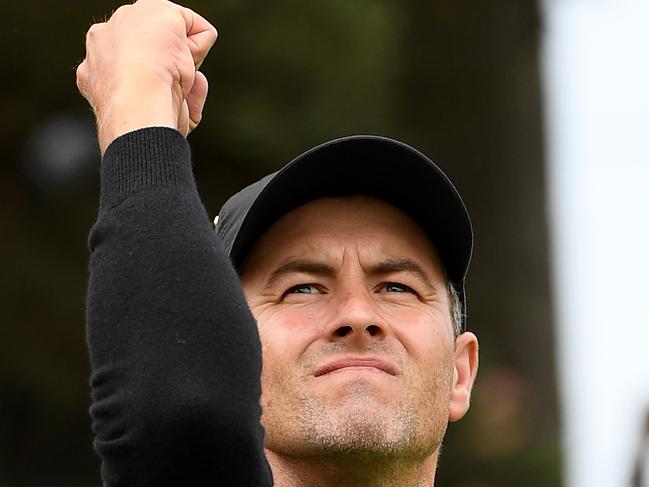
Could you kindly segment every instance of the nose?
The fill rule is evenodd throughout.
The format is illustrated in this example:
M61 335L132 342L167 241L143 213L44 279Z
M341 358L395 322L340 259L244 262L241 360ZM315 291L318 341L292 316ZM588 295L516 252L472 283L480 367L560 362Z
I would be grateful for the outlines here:
M345 291L340 297L333 302L335 316L328 331L329 340L337 342L353 342L358 346L365 346L369 343L385 339L389 329L388 324L370 293L366 288Z

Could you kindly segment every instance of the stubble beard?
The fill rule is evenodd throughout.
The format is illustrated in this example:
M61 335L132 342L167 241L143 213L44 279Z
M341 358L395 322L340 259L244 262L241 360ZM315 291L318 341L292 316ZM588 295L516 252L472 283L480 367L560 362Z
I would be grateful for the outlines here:
M356 379L349 385L343 400L334 402L328 397L321 397L304 388L298 393L285 381L267 378L265 388L272 384L273 392L272 399L264 400L262 422L266 429L266 447L276 453L297 458L317 457L321 459L363 461L398 459L416 461L425 459L438 449L445 433L448 419L448 400L451 378L448 374L438 373L425 384L411 384L398 400L386 404L378 400L375 385L362 378Z

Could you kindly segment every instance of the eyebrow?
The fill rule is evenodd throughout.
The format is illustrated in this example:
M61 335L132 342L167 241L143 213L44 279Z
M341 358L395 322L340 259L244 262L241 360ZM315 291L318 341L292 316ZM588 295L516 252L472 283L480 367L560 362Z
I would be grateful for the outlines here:
M377 275L385 275L403 272L411 274L428 286L432 290L436 290L427 272L416 262L408 258L402 258L400 259L389 259L378 264L370 269L370 273Z
M272 272L266 282L264 287L269 288L279 279L285 275L297 273L331 276L335 274L335 270L333 266L322 262L307 260L293 260L281 265ZM381 262L375 265L370 268L368 274L377 276L393 274L403 272L408 273L413 275L434 291L436 288L425 271L418 263L411 259L407 258L389 259Z
M333 267L327 264L321 262L305 260L294 260L281 265L272 272L266 282L265 287L268 288L272 286L276 281L285 275L290 274L300 273L320 275L333 275L335 272Z

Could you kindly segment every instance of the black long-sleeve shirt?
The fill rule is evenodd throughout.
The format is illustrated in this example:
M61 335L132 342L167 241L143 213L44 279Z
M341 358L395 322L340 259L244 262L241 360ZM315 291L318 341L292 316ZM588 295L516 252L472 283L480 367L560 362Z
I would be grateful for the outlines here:
M169 128L148 128L126 134L114 141L106 151L101 168L101 190L99 216L90 236L90 272L87 305L87 327L92 369L92 415L96 449L102 459L102 475L105 486L231 485L236 486L272 486L272 478L263 450L263 431L260 425L260 347L257 327L243 296L240 282L207 217L194 181L189 146L182 135Z

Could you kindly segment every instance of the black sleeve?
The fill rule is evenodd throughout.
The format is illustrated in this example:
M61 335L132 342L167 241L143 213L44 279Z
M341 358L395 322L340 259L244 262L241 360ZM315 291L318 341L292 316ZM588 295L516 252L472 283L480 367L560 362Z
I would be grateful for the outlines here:
M257 328L243 296L239 280L213 229L198 195L192 172L189 145L179 132L166 128L147 128L124 135L110 145L102 163L99 217L90 235L90 272L87 302L87 329L92 369L92 415L96 449L102 460L102 475L105 486L136 486L207 485L272 486L271 473L264 455L259 403L261 358Z

